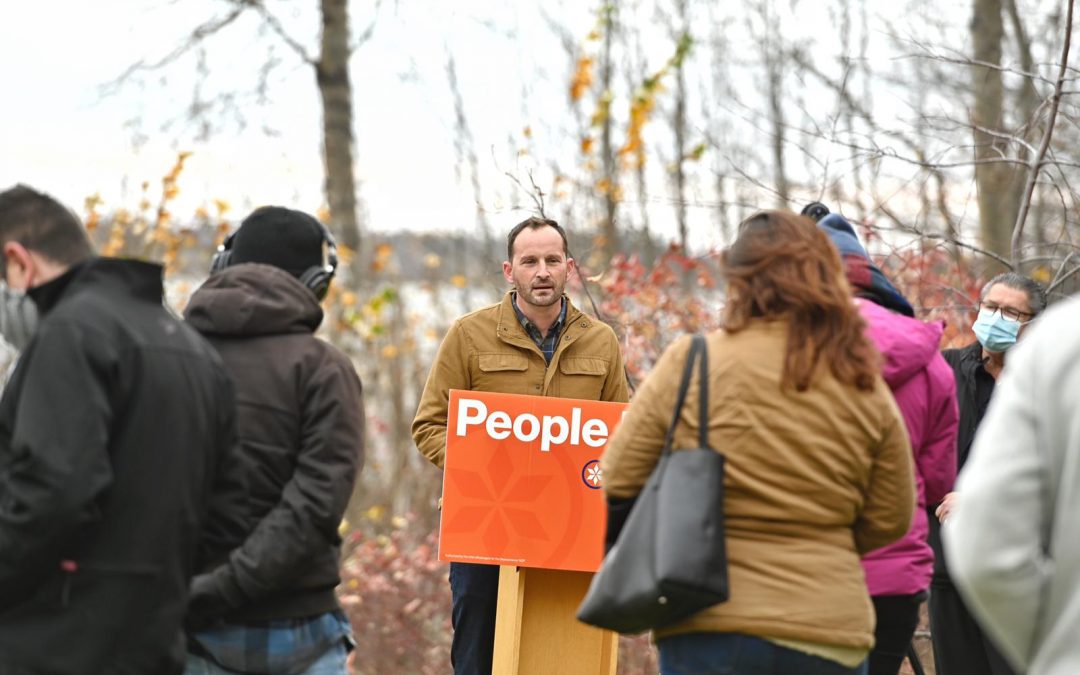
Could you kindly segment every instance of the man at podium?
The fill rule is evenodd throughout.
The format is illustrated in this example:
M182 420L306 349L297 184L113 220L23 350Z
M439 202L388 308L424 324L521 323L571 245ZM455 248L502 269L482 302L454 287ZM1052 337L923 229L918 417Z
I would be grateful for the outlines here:
M508 234L507 259L502 265L504 277L512 287L501 302L464 315L454 323L443 340L429 374L412 427L413 437L421 454L438 467L443 469L450 389L620 402L628 401L628 387L618 341L611 328L577 309L564 294L565 284L576 268L570 256L564 229L554 220L532 217L516 225ZM455 562L450 565L453 634L451 659L455 675L487 675L492 669L499 577L499 566Z

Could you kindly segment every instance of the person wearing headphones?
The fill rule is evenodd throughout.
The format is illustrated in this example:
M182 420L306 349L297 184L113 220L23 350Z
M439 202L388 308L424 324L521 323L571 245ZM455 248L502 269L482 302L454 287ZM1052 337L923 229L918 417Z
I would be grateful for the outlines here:
M350 628L333 591L339 582L340 537L338 529L364 459L364 414L360 381L348 356L313 334L324 318L320 303L329 289L337 263L334 241L322 223L304 212L273 206L256 209L224 243L212 261L210 278L192 295L184 319L217 349L236 390L238 441L212 492L208 519L218 525L205 531L187 617L188 653L185 673L346 674L346 657L353 644Z

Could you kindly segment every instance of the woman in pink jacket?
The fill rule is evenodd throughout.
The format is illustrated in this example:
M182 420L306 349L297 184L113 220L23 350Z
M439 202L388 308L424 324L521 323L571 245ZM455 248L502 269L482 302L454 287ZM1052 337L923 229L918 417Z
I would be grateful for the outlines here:
M939 353L942 325L915 320L912 308L871 261L848 221L835 213L820 218L817 225L828 234L840 252L861 313L868 324L868 334L883 356L883 376L892 392L905 421L913 451L918 503L910 531L900 540L863 557L863 566L877 616L874 648L869 657L869 675L897 675L918 622L919 607L926 598L932 576L934 555L927 541L929 527L925 506L938 503L952 488L956 477L956 441L958 418L953 371Z

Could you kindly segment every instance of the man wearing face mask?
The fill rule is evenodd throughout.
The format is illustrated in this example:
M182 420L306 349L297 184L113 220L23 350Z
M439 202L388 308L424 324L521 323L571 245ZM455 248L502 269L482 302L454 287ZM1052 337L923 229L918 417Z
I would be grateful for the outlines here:
M978 340L967 347L945 350L942 354L954 371L960 417L957 444L958 469L964 465L979 425L986 411L997 380L1004 368L1006 355L1035 317L1045 309L1047 301L1044 287L1032 279L1014 272L1006 272L993 277L981 290L979 314L972 328ZM1014 672L972 617L949 576L940 537L940 524L946 521L954 505L963 496L954 492L948 494L940 504L930 506L930 542L936 555L929 606L936 670L939 675L1010 675Z
M0 279L0 337L9 347L8 351L1 350L0 364L0 390L6 384L12 373L21 353L25 349L37 326L38 316L35 303L24 293L11 288Z
M26 294L10 288L6 283L0 283L0 336L18 352L24 350L33 334L37 324L37 312L36 307Z

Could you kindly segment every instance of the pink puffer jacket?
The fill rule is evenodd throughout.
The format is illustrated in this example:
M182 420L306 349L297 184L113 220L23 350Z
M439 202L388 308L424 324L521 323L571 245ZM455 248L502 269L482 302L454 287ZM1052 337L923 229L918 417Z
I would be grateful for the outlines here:
M883 376L891 389L905 421L913 450L918 503L911 528L905 537L890 545L872 552L862 559L871 596L916 594L929 588L933 568L933 553L927 542L928 526L926 504L939 502L953 487L956 476L956 440L958 416L953 373L938 351L943 328L940 323L926 323L897 314L866 300L858 300L862 316L869 323L868 334L884 357Z

